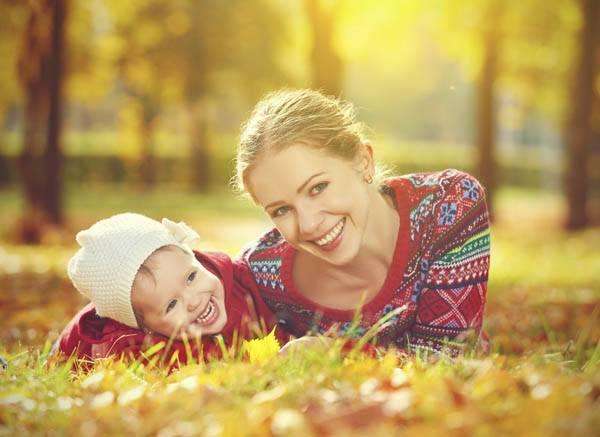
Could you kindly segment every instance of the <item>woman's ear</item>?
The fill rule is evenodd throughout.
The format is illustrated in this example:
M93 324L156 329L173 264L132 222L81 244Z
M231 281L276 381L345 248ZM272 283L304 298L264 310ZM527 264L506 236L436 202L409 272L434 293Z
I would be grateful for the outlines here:
M359 145L359 150L355 159L355 170L361 174L365 180L372 180L374 176L375 170L375 166L373 154L373 148L369 142L364 142Z

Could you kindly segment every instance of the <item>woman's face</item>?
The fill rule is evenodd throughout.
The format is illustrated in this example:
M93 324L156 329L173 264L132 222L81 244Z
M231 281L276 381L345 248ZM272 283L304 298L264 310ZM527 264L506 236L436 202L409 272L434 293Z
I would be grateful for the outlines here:
M283 150L260 158L247 177L247 185L256 202L263 207L285 239L299 251L303 251L334 265L343 265L353 260L358 253L363 243L369 212L371 190L365 180L366 173L372 175L373 163L370 147L364 145L355 160L348 160L327 154L320 150L303 145L294 145Z
M219 333L227 322L224 298L224 288L222 282L197 261L195 257L177 248L155 252L149 262L152 275L138 273L132 297L132 304L143 317L145 326L151 330L167 336L181 339L185 335L190 338Z

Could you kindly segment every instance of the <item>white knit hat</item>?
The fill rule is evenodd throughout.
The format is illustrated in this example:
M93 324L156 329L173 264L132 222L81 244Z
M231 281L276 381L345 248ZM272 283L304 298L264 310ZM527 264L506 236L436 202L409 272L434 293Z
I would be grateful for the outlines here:
M153 252L163 246L172 245L178 246L188 253L192 253L192 248L199 239L198 234L182 222L175 223L165 218L160 222L139 214L131 213L123 213L99 221L86 230L80 231L75 238L81 247L68 263L68 274L74 286L94 303L98 315L110 318L132 327L138 327L131 301L131 291L134 279L140 267Z

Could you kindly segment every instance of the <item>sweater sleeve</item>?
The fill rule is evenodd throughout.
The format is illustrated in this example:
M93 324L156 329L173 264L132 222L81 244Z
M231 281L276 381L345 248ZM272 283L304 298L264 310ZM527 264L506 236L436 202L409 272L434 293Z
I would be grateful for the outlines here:
M480 339L483 315L486 299L489 266L490 244L489 219L484 190L478 181L466 173L451 171L448 185L442 185L444 193L434 207L430 225L434 236L432 244L421 262L416 318L407 335L408 347L412 350L424 349L435 352L444 351L455 357L471 343L476 344Z
M243 295L246 302L248 311L251 319L257 322L259 328L255 334L260 332L264 335L275 328L275 334L281 346L290 340L290 335L283 327L279 325L275 315L266 304L263 299L253 276L245 259L241 257L234 262L234 283L233 292Z
M122 334L92 345L92 360L111 357L123 358L129 361L138 361L145 364L155 360L158 365L165 366L171 370L175 369L189 362L207 361L216 358L221 358L222 354L221 348L212 337L203 338L198 341L190 340L188 344L178 340L172 341L163 336L154 334L146 334L136 329L131 332ZM153 347L157 346L159 343L163 345L152 353Z

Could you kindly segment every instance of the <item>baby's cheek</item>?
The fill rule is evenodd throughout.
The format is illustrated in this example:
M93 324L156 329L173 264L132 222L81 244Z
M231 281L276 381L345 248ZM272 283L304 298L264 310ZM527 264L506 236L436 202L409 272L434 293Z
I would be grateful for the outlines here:
M161 320L159 324L163 335L167 335L168 336L178 332L183 324L183 319L180 314L180 316Z

